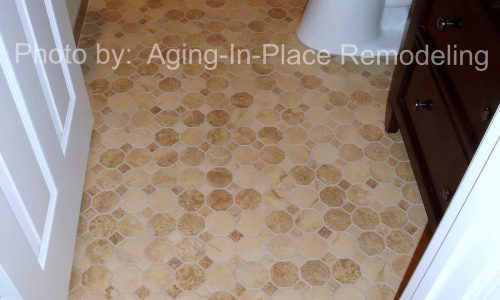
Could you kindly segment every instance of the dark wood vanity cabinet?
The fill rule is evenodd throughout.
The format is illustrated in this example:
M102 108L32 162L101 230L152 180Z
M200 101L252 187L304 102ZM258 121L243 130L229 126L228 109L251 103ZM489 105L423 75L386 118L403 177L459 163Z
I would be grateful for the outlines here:
M386 125L387 131L394 132L400 129L404 140L429 219L429 229L434 232L456 190L500 102L500 0L414 0L410 13L408 28L403 43L402 49L416 53L422 49L431 54L436 50L441 50L452 58L451 63L422 65L415 63L409 65L397 64L395 69L387 106ZM465 65L455 65L453 57L462 55Z

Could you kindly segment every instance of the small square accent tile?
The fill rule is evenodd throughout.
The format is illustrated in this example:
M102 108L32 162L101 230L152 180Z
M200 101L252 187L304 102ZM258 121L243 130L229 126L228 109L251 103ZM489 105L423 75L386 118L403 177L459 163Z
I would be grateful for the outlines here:
M241 297L246 290L244 286L238 283L231 289L231 290L233 294L239 297Z
M157 191L157 190L154 186L150 184L151 185L149 185L144 188L143 187L143 191L147 194L150 195Z
M181 290L177 285L174 285L167 289L167 294L174 299L178 297L182 292L182 288Z
M264 292L270 296L278 289L272 282L267 282L262 288Z
M181 266L182 265L182 261L181 261L177 258L175 257L173 258L167 263L171 268L175 270Z
M243 238L243 233L242 235L239 231L235 230L228 236L235 242L237 242Z
M139 287L134 293L139 299L145 299L151 292L147 287L143 286Z
M132 146L128 143L123 144L120 148L124 153L126 153L130 151L132 148L133 150L133 146Z
M120 243L123 239L123 236L116 232L117 233L115 233L109 237L109 239L112 243L116 245L116 244Z
M154 152L159 149L159 146L155 143L151 143L151 144L147 146L147 148L150 152Z
M318 232L318 234L322 237L326 239L332 234L332 231L325 227L322 227Z
M199 265L205 269L208 269L213 263L213 262L210 258L205 256L206 257L204 257L199 261Z

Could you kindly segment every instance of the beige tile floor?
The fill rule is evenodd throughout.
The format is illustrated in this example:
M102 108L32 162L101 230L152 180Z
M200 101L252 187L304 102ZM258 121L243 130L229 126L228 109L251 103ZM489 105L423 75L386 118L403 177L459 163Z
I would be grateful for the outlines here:
M160 43L164 49L178 47L185 43L191 47L227 49L230 42L258 53L261 45L268 42L283 43L289 48L305 49L294 36L306 0L91 0L79 46L87 49L91 58L84 68L95 119L95 127L81 214L70 292L70 299L305 299L392 299L426 222L426 217L400 135L387 135L383 129L384 108L391 75L391 67L362 67L349 63L342 66L338 57L327 66L289 66L278 62L235 65L222 61L214 71L206 71L202 65L185 65L175 72L157 64L145 64L153 43ZM102 47L133 49L125 56L132 64L123 64L113 71L111 64L97 65L95 59L96 42Z

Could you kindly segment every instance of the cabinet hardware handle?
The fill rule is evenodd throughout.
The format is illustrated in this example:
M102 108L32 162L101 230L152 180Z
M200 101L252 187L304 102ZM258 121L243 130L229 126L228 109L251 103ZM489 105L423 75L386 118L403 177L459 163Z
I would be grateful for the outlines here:
M493 115L493 113L490 107L484 107L481 112L481 117L483 121L489 121Z
M437 26L438 30L453 29L458 29L462 26L462 22L460 20L456 19L454 19L454 20L441 17L439 17L437 21Z
M454 195L454 191L450 188L448 187L444 189L443 188L441 195L443 200L447 203L449 203L452 199Z
M430 100L422 100L416 99L418 100L414 100L413 105L414 110L427 109L432 109L433 105L432 101Z

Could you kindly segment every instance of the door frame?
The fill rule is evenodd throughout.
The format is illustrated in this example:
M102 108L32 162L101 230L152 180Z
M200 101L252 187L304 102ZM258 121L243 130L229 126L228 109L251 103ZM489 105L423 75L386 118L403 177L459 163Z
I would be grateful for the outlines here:
M500 255L500 232L499 227L500 217L493 214L500 211L500 109L498 109L485 136L480 145L454 197L405 290L401 299L489 299L494 296L500 297Z

